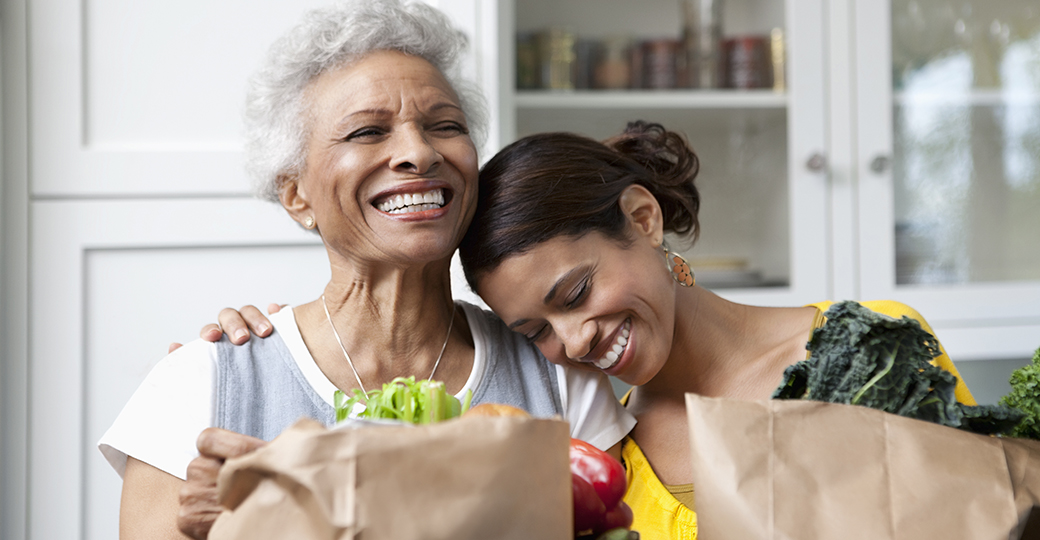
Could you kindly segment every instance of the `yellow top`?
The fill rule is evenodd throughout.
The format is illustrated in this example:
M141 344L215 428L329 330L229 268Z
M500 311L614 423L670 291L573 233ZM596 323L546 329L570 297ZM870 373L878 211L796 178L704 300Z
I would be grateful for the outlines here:
M632 508L634 519L631 529L640 532L640 540L678 539L682 538L697 539L697 522L695 512L681 503L663 486L639 447L631 438L625 437L622 448L622 459L626 469L627 490L623 500ZM692 493L692 484L688 484L688 488Z
M638 531L642 540L697 539L696 514L691 508L681 503L672 492L684 498L692 495L692 484L666 487L660 482L640 448L630 437L625 437L622 448L622 460L625 465L628 485L624 500L632 509L634 517L632 529ZM905 315L917 320L925 331L935 334L923 317L912 308L902 303L891 301L869 301L860 303L873 311L898 318ZM948 371L958 378L955 394L958 401L968 405L975 405L976 401L960 377L956 368L940 344L942 355L932 360L933 364ZM822 325L825 319L822 315L833 303L829 301L810 305L820 310L813 324L814 329Z

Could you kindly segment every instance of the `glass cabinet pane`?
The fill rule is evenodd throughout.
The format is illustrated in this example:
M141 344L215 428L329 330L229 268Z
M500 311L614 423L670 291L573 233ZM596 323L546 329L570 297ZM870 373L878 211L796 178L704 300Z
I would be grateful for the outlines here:
M946 284L1040 280L1040 4L1030 0L996 1L895 0L892 6L892 39L894 152L893 156L896 268L896 284Z
M618 133L632 120L656 122L685 135L702 162L697 182L701 195L701 236L693 248L673 238L668 243L688 257L700 284L710 288L787 287L792 283L788 160L789 102L787 88L784 2L771 0L600 0L516 0L516 137L544 131L572 131L602 139ZM684 46L708 33L683 22L698 8L711 12L718 29L709 48L715 48L718 76L691 76L693 61L683 64Z

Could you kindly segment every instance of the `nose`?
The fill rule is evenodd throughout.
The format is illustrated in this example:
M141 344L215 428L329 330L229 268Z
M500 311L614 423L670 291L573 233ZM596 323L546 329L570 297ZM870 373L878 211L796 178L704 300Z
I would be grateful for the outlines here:
M557 335L563 345L565 354L569 359L577 361L588 361L583 358L591 352L595 333L595 326L592 321L575 319L558 321L553 324Z
M396 171L407 172L417 174L425 174L433 172L443 161L443 156L432 146L421 128L411 125L395 130L393 152L390 166Z

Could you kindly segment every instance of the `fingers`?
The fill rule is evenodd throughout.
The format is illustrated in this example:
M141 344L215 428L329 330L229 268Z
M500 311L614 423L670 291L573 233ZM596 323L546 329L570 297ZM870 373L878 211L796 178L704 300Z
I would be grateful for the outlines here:
M248 341L250 331L260 337L265 337L269 335L272 329L270 321L255 306L247 305L237 311L228 307L221 311L218 318L221 327L235 345L240 345Z
M264 446L266 442L260 439L227 430L210 427L201 432L196 444L201 456L223 460L240 456Z
M197 445L200 455L190 462L187 469L186 480L179 493L180 506L177 521L178 528L185 534L197 540L205 539L215 521L222 511L218 498L217 479L224 460L248 453L266 444L263 440L219 428L207 428L198 436Z
M173 352L181 347L182 347L182 343L172 342L168 347L168 354Z
M219 341L224 332L220 328L216 323L211 323L204 326L200 331L200 338L206 341L213 342Z
M269 315L276 313L288 305L288 304L280 304L272 303L268 305L267 311Z
M178 528L185 534L197 540L205 539L208 535L210 529L222 510L219 504L216 482L223 459L204 456L199 456L190 462L187 469L186 482L182 485L179 495L180 505L177 520Z
M241 315L245 320L250 330L256 335L260 337L266 337L272 332L272 326L268 318L256 307L250 305L241 307L240 311Z

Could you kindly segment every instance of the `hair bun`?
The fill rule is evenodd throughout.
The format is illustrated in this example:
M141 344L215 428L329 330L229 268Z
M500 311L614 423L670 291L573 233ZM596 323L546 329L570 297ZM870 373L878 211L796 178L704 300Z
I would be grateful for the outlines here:
M683 135L667 130L660 124L641 121L629 122L623 132L603 142L619 154L635 162L653 174L644 176L644 181L638 182L652 192L661 205L665 220L665 229L681 234L691 234L695 240L699 232L698 216L700 197L694 181L699 171L699 159Z

